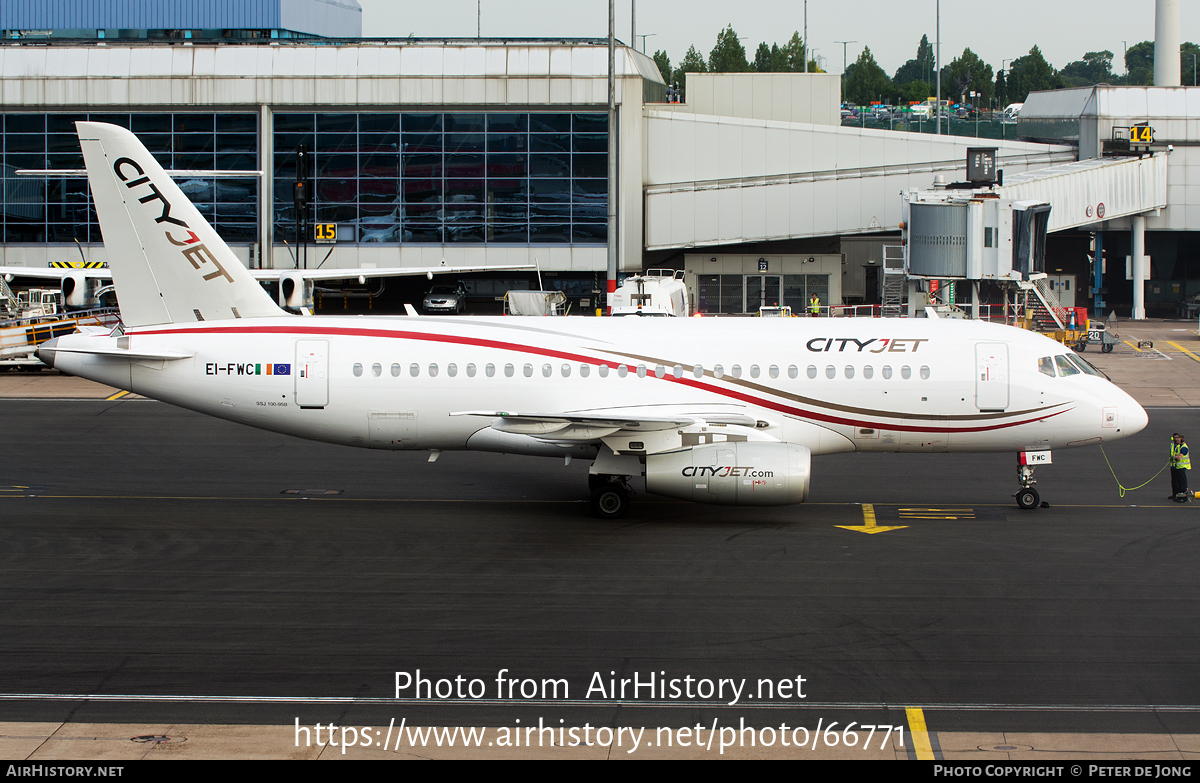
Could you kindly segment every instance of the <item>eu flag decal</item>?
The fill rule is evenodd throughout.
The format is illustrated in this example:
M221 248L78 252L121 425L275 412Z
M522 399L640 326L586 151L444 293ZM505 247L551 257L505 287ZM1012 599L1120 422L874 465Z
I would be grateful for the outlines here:
M272 375L291 375L291 364L274 364Z

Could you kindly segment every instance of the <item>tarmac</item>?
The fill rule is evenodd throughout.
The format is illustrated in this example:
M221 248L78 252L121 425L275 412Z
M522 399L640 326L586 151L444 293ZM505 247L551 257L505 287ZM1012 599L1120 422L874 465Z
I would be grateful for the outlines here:
M491 724L474 747L409 742L428 726L408 726L405 738L374 736L349 745L300 741L297 728L272 716L260 722L183 722L155 719L131 722L83 717L0 722L0 757L40 762L84 759L108 763L148 759L327 759L587 758L591 759L678 758L906 759L995 763L1079 761L1112 765L1129 758L1163 763L1200 760L1200 736L1191 720L1156 731L1082 731L1068 725L1062 728L1018 720L1012 723L1046 730L1008 731L934 730L943 720L931 710L907 709L902 721L904 733L865 743L865 731L855 738L857 747L815 741L807 730L808 742L718 749L719 743L703 747L696 742L663 746L657 737L631 752L628 738L598 735L589 742L502 746L501 728ZM1200 408L1200 338L1195 321L1155 320L1112 324L1119 341L1111 354L1101 353L1097 346L1089 346L1082 355L1147 408ZM0 373L0 399L25 400L130 401L142 397L48 370ZM1193 618L1195 606L1185 608L1185 623ZM704 740L707 727L692 738Z

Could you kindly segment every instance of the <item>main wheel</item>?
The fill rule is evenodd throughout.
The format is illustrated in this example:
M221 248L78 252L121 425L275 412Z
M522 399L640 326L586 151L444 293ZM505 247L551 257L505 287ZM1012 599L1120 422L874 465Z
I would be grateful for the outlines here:
M1038 492L1032 488L1026 488L1017 493L1016 498L1019 507L1023 509L1034 509L1038 507L1040 503L1040 497Z
M616 519L622 517L627 513L630 503L630 497L624 487L616 483L606 483L594 491L591 496L591 503L593 511L597 516L603 519Z

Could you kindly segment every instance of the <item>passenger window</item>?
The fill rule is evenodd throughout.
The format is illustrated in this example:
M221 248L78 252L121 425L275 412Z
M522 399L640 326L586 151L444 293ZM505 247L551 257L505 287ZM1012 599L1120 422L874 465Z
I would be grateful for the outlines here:
M457 373L457 364L451 363L447 365L446 371L449 377L456 377Z
M646 365L642 364L637 364L636 371L637 377L641 378L645 378L647 374L647 370Z
M740 378L742 374L742 370L740 365L734 365L731 369L731 373L734 378Z
M760 370L759 366L755 364L756 365L751 365L750 370L750 374L751 378L758 378L760 374Z
M382 365L379 363L374 363L372 366L372 372L375 377L380 377L382 373Z
M768 372L770 378L775 379L779 377L779 367L775 365L771 365Z
M719 364L715 365L713 370L713 374L715 378L719 379L723 378L724 374L723 366Z
M677 365L673 366L672 372L673 376L678 379L683 377L683 369L682 365Z
M911 370L909 366L901 366L901 377L906 380L911 377Z
M360 378L363 373L363 365L360 363L355 363L353 366L353 375Z
M399 377L402 370L401 365L397 363L392 363L390 370L392 377Z
M826 369L826 376L828 379L832 379L836 377L836 369L833 365L829 365Z
M605 378L608 376L610 368L605 364L601 364L598 368L598 372L600 377Z
M1080 370L1073 365L1065 355L1054 356L1060 377L1066 377L1072 375L1079 374Z
M552 376L553 370L552 366L548 363L543 365L542 370L542 374L544 378L548 378Z
M873 379L873 367L870 365L868 365L863 367L863 375L864 379Z
M892 378L892 368L885 365L882 369L882 376L885 380Z
M920 369L920 378L923 380L928 380L930 376L930 368L927 366L922 366Z
M476 367L473 363L469 363L465 369L468 377L474 377L476 374Z
M1055 377L1054 363L1052 357L1046 356L1038 359L1038 368L1039 372L1052 378Z
M795 365L790 365L788 369L788 376L790 379L794 379L798 378L799 372L799 368Z
M656 365L654 372L655 376L660 379L664 377L666 373L666 368L662 365Z
M410 365L410 375L413 377L418 377L420 372L420 368L418 364L414 363Z
M617 366L617 373L619 377L623 378L627 376L628 372L628 367L622 363Z
M436 377L438 374L438 365L435 363L431 363L428 368L429 373L430 377Z
M817 376L817 367L810 365L807 369L807 377L810 379L815 379Z
M568 364L563 364L560 369L561 369L561 373L564 378L571 376L571 366Z
M590 376L590 365L582 364L579 369L580 376L585 378Z
M495 367L492 363L488 363L485 367L485 375L490 378L495 376Z
M531 364L526 363L523 367L523 375L528 378L532 377L533 373L533 368Z
M510 363L506 363L504 367L504 376L510 378L514 376L515 370L514 366Z
M844 374L846 379L853 379L855 374L855 367L847 365L844 370Z
M702 365L696 364L693 368L693 373L694 377L698 379L702 379L704 375L704 370Z

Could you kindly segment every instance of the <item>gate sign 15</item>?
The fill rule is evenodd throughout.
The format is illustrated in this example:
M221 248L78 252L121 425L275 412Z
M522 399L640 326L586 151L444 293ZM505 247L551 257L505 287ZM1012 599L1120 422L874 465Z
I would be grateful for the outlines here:
M337 239L337 223L316 223L313 227L314 234L313 238L316 243L335 243Z

